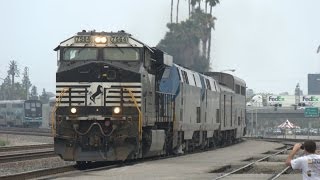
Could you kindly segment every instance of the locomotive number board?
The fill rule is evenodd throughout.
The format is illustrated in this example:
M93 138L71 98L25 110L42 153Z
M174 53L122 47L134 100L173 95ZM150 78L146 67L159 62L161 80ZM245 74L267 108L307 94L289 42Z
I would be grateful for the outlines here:
M110 42L114 44L123 44L128 43L128 37L126 36L111 36L110 38Z
M74 42L77 43L91 43L92 42L91 37L92 36L75 36L74 38Z
M128 43L128 36L107 36L107 41L104 43L117 44L124 44ZM74 43L92 43L94 42L94 38L96 37L93 36L74 36Z

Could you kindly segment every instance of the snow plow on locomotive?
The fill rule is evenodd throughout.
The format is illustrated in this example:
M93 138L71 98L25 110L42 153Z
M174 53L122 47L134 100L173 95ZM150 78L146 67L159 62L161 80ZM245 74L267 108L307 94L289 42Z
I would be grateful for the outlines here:
M64 41L55 49L58 53L58 69L56 75L56 104L56 111L54 125L54 151L65 160L76 161L81 164L90 161L119 161L173 153L184 153L197 148L204 148L223 143L230 143L241 138L245 129L245 82L240 79L228 74L220 73L203 74L189 70L173 63L171 56L158 49L149 47L124 31L105 33L107 32L83 31Z

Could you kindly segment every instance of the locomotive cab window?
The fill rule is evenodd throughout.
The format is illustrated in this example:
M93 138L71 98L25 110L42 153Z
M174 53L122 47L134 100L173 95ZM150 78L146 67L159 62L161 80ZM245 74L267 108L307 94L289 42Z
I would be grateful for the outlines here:
M241 95L245 96L246 94L246 88L242 86L241 87Z
M23 104L13 104L12 107L15 108L23 108Z
M236 94L240 94L240 85L236 84Z
M30 103L25 103L25 109L30 109Z
M170 76L170 68L166 68L163 74L162 78L165 79L169 78Z
M138 61L140 58L140 53L138 48L122 48L118 47L120 48L104 48L103 51L103 56L104 60L119 61Z
M96 60L97 58L98 53L98 49L94 48L64 48L63 53L63 60Z
M211 87L209 79L206 79L206 81L207 89L211 90Z

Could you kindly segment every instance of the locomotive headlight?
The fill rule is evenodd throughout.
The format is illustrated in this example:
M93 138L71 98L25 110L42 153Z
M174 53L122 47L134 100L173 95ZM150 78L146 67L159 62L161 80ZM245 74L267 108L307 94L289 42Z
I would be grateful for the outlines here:
M107 41L107 37L102 36L98 36L94 38L95 43L106 43Z
M72 109L70 110L72 114L75 114L77 111L77 109L73 107L74 108L70 108Z
M113 110L113 111L115 114L119 114L120 112L120 107L115 107Z
M100 43L101 41L101 37L95 37L95 41L96 43Z
M101 37L100 40L101 43L106 43L107 42L107 38L105 37Z

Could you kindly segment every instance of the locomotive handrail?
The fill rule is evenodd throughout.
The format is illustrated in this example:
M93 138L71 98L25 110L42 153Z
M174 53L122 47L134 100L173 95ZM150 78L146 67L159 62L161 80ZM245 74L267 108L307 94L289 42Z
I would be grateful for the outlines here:
M133 100L134 104L137 109L139 113L138 129L139 139L140 142L142 139L142 114L137 102L135 98L135 97L130 89L126 88L124 90L128 91L130 95L132 100Z
M55 117L54 115L61 102L62 97L68 90L69 89L65 88L60 92L58 99L55 104L54 109L51 114L51 122L52 124L51 128L53 136L57 135L56 134L56 131L54 130L56 130L54 122L55 122Z

